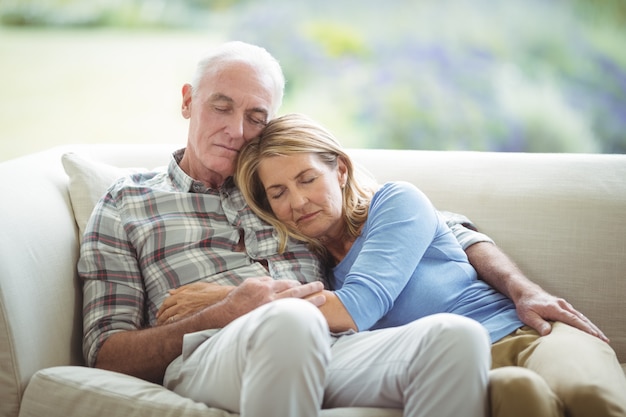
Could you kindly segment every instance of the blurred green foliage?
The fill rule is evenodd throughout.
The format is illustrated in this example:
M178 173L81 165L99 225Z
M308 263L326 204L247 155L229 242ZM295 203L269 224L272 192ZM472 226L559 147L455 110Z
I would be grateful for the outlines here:
M339 59L346 56L357 56L366 57L369 51L366 44L366 40L361 36L361 33L350 26L327 21L316 21L314 20L307 23L304 27L304 32L310 39L321 47L326 55L333 59Z
M0 5L0 24L7 26L38 27L97 27L181 29L215 31L226 37L263 45L280 60L288 81L283 110L308 113L327 124L347 143L370 147L548 152L587 152L626 153L626 0L535 0L495 2L488 0L399 0L383 3L373 0L319 0L312 2L290 2L286 0L51 0L5 0Z

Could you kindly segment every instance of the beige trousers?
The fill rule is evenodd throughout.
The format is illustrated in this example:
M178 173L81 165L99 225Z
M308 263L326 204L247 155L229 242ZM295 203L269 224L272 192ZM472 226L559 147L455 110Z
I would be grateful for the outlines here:
M492 369L490 373L490 401L492 417L626 417L626 378L613 350L608 344L593 336L560 322L555 322L551 334L542 337L534 330L526 326L521 328L492 345Z

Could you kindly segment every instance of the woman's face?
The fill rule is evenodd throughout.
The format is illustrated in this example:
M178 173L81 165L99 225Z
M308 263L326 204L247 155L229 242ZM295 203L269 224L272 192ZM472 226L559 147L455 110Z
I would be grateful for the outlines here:
M340 158L336 167L331 167L321 161L314 153L303 153L293 155L272 157L264 159L260 163L258 173L266 193L267 198L274 213L278 220L298 230L306 236L323 240L325 239L340 238L343 230L342 219L343 206L342 188L346 181L347 175L346 166Z

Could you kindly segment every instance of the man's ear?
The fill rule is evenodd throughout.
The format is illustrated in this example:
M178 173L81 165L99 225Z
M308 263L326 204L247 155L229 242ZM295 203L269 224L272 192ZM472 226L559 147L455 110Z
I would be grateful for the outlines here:
M189 119L191 115L191 109L192 99L193 93L191 84L185 84L182 88L182 99L181 114L185 119Z

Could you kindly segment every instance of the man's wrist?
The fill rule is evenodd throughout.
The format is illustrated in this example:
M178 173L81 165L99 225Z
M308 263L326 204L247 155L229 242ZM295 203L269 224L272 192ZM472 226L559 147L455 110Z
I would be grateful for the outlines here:
M527 277L522 274L512 274L507 279L507 285L509 296L513 302L517 305L520 300L532 298L537 295L543 292L543 289L538 285L529 280Z

